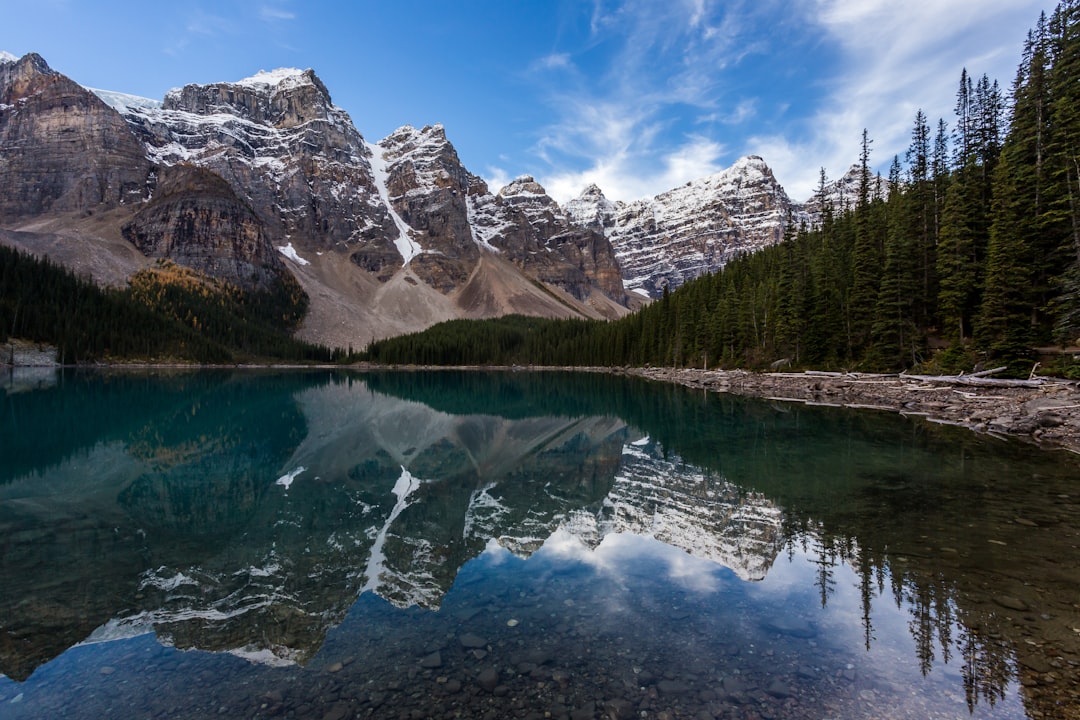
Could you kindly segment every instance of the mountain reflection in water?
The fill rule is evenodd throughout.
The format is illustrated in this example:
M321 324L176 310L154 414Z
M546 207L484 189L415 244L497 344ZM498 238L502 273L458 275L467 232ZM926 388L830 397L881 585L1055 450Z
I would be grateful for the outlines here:
M1077 710L1077 502L1074 461L1069 457L889 416L762 403L607 376L519 373L195 373L72 375L6 396L0 438L0 671L19 683L74 645L152 633L167 647L231 653L268 666L310 665L360 597L377 596L395 608L439 611L469 562L506 553L526 559L546 547L557 556L620 558L651 552L625 538L649 537L695 560L684 569L697 583L714 583L709 565L728 568L737 580L761 585L779 558L803 558L822 613L817 619L781 606L753 621L771 634L814 641L846 602L837 577L851 578L861 652L881 642L875 619L889 606L904 611L919 673L930 677L939 666L958 667L959 691L970 710L1004 709L1017 691L1027 713L1066 717ZM679 575L677 553L662 560L671 578Z

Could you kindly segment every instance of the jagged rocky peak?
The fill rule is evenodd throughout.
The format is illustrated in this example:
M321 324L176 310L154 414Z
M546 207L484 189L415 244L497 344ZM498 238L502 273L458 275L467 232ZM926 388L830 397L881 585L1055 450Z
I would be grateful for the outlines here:
M496 263L480 269L481 247L498 253L528 277L524 293L496 292L489 313L534 306L517 299L531 293L536 281L559 287L590 303L576 312L620 314L610 300L625 302L620 274L609 242L599 229L575 228L535 179L520 183L504 196L493 195L485 182L466 170L441 124L401 128L377 144L366 141L312 70L280 69L232 82L189 85L169 92L162 102L111 91L87 89L50 70L41 57L30 55L17 61L5 55L0 65L0 216L0 222L69 212L73 223L88 214L127 203L133 211L110 215L109 232L125 230L146 253L192 266L229 281L261 274L264 261L274 265L274 247L289 247L318 266L335 264L343 256L379 281L389 281L407 265L409 274L445 294L454 305L404 323L409 328L441 314L476 311L451 295L471 281L494 282ZM170 169L179 167L192 180L197 167L221 179L182 192L161 183L176 181ZM333 281L335 292L355 293L355 285ZM320 323L339 311L327 300ZM544 300L536 312L550 313L555 306ZM260 287L273 279L260 276L252 281ZM215 220L205 208L225 213ZM236 243L220 236L234 232Z
M532 223L542 223L546 225L560 224L565 226L565 221L558 205L547 193L545 189L531 175L522 175L503 187L499 192L499 196L506 205L521 210Z
M761 156L750 155L742 158L725 171L692 181L652 198L618 207L613 221L605 228L622 268L626 287L654 298L660 297L664 287L674 288L702 274L718 270L738 254L757 250L780 241L788 218L801 212L801 208L790 200Z
M282 68L270 72L262 71L253 76L234 82L220 82L208 84L192 84L170 91L165 97L164 108L168 110L180 110L202 115L212 115L224 112L281 128L290 128L314 120L326 120L334 107L328 89L311 69Z
M360 253L363 265L378 269L387 264L390 272L401 265L393 246L394 226L384 205L379 201L364 140L345 111L334 105L325 86L311 70L286 69L259 73L243 80L205 85L192 84L169 92L161 106L136 98L98 91L117 107L145 147L144 154L156 165L164 167L186 162L208 168L226 180L238 196L248 203L262 222L266 233L280 245L288 241L304 252L340 251Z
M584 191L576 198L567 202L564 207L567 216L574 224L588 228L601 230L613 224L615 214L624 203L609 201L597 184L593 183L586 187Z
M545 188L541 185L530 175L522 175L509 183L500 190L499 195L505 198L510 198L525 195L533 195L544 196L547 201L554 202L547 195Z
M112 208L127 202L138 202L146 195L149 167L142 146L119 115L95 95L49 67L45 60L35 53L29 53L15 61L8 55L0 66L0 172L0 218L32 217L51 212L86 212Z
M465 284L481 256L470 223L467 197L475 182L461 162L442 125L434 124L418 130L411 126L403 126L371 148L376 174L384 178L390 208L405 225L398 228L423 248L424 252L407 259L414 273L432 287L446 294Z
M755 200L769 201L782 199L790 203L783 189L776 180L770 168L760 156L750 155L739 159L730 167L718 173L688 182L684 186L670 190L656 197L658 202L671 201L675 203L708 204L714 199L722 199L726 202L751 201Z
M5 52L0 63L0 103L8 105L26 97L31 91L29 87L43 76L60 76L56 71L52 70L41 56L35 53L29 53L20 58Z
M447 139L443 125L438 123L418 129L408 125L399 128L377 144L388 164L388 190L391 198L404 195L410 191L438 188L445 188L455 192L468 193L475 180L463 166L452 143Z
M743 174L751 174L755 173L772 178L773 176L772 170L761 156L751 154L740 158L734 163L731 169Z

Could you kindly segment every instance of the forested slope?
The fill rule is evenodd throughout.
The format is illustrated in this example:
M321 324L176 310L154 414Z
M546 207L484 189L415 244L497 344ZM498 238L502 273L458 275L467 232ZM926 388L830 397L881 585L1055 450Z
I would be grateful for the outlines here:
M125 290L103 289L46 259L40 259L0 245L0 343L12 337L56 345L60 362L69 364L130 359L146 361L187 361L221 363L254 360L329 361L331 350L292 339L290 332L303 315L304 297L297 287L284 287L276 293L249 293L164 261L135 275Z

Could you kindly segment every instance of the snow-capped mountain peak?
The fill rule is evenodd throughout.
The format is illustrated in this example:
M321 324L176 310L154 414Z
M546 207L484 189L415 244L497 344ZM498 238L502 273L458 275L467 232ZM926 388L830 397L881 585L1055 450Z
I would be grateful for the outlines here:
M790 215L797 223L802 216L802 207L792 202L761 156L747 155L722 172L692 181L650 199L617 206L605 215L599 208L595 195L583 196L575 213L583 219L594 213L604 218L603 224L623 271L625 287L658 298L665 287L673 288L704 273L717 270L739 254L757 250L780 241Z
M505 198L520 195L546 195L546 190L530 175L523 175L516 178L499 191L499 195Z
M227 84L231 84L248 87L267 88L278 86L282 84L293 85L310 83L310 79L306 75L306 71L296 68L279 68L271 71L261 70L252 76Z
M5 63L13 63L18 61L18 57L17 57L9 52L0 50L0 64Z
M600 230L611 225L615 214L624 203L611 201L606 198L600 188L594 183L586 187L578 197L567 202L564 207L567 216L576 224L586 227Z

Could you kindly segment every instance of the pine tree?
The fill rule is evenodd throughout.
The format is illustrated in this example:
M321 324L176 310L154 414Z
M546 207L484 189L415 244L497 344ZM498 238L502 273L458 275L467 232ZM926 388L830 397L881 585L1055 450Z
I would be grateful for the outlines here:
M1022 369L1019 363L1030 356L1032 337L1031 267L1030 246L1024 239L1029 232L1029 208L1021 194L1018 178L1023 177L1019 168L1014 168L1013 153L1005 152L996 170L995 199L986 269L985 288L975 331L977 343L995 359L1000 359L1012 364L1017 371Z
M919 226L922 221L919 207L912 203L918 201L911 193L901 193L900 165L899 158L894 157L889 176L889 198L887 206L887 236L880 284L873 327L873 345L868 358L871 364L882 369L898 369L915 362L916 348L922 344L916 337L915 313L920 281L918 250L916 246L918 235L911 232L913 224ZM915 132L918 137L920 123L917 119Z
M1016 364L1030 356L1041 305L1045 303L1047 279L1055 271L1046 262L1050 244L1041 233L1047 195L1047 144L1050 129L1047 20L1041 15L1035 33L1029 35L1013 87L1014 106L1008 134L993 176L993 199L983 294L974 332L978 345L993 356Z
M954 131L954 156L953 165L962 166L971 152L972 136L972 105L974 90L971 79L965 66L962 71L958 89L955 110L957 121Z
M1054 289L1059 293L1050 309L1054 323L1054 338L1064 346L1080 338L1080 90L1077 86L1080 75L1080 2L1070 0L1059 5L1051 21L1051 50L1053 61L1051 80L1052 106L1051 113L1053 133L1048 143L1049 165L1047 214L1043 226L1045 234L1059 239L1055 251L1061 259L1061 265L1065 270L1054 282Z
M860 159L860 176L857 201L854 215L855 221L855 233L852 258L852 282L848 315L849 334L848 339L848 356L852 358L862 353L869 344L874 309L876 304L881 264L881 248L868 211L870 203L871 176L869 162L871 141L868 136L868 131L863 129Z

